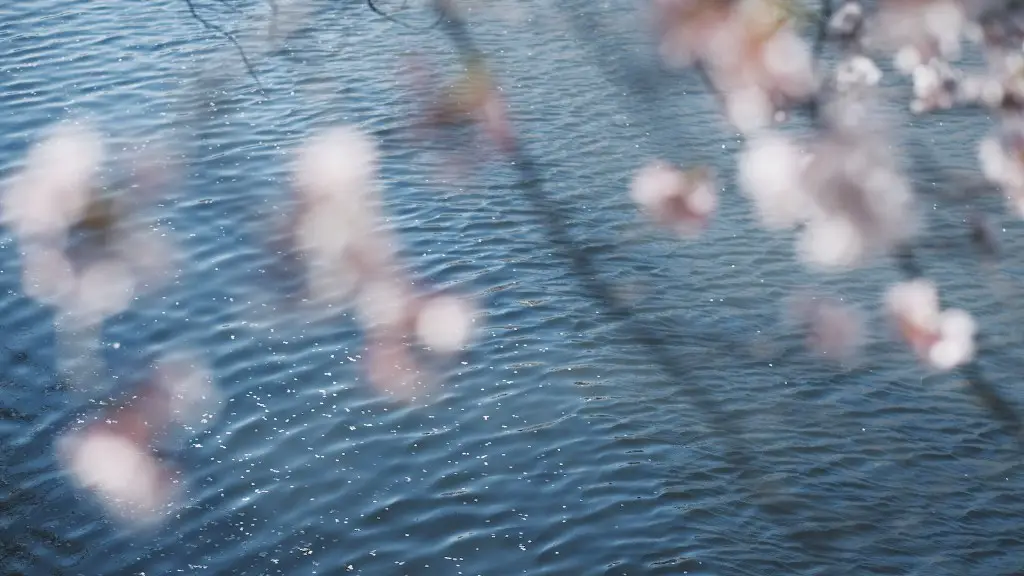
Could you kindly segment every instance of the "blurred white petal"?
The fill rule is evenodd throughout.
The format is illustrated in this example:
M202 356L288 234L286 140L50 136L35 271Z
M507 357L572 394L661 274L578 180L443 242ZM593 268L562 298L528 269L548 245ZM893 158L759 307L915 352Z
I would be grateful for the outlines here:
M973 338L977 330L977 325L972 316L967 312L961 309L948 309L943 311L940 317L940 332L943 338L951 338L959 340L969 340Z
M342 200L341 206L360 208L371 200L379 163L376 145L371 139L359 130L350 126L339 126L321 133L311 138L299 149L294 168L295 183L298 191L314 202L323 199Z
M830 31L834 34L842 36L847 36L853 34L861 24L863 20L863 7L859 2L848 0L834 13L828 24Z
M894 66L901 72L908 75L913 73L916 68L920 67L923 62L920 52L915 48L911 46L905 46L897 51L894 60Z
M850 268L858 264L865 256L866 241L860 230L848 220L843 218L815 219L808 222L798 241L798 252L807 263L825 269L841 269Z
M453 353L463 348L468 341L472 330L474 312L471 306L459 298L448 296L441 296L428 299L420 308L416 320L415 328L419 340L426 346L436 351L444 353Z
M654 160L643 166L634 176L629 189L631 199L640 207L648 211L655 212L666 199L678 194L680 189L686 186L685 177L682 172L670 164L660 160Z
M770 98L762 89L755 87L749 87L745 89L734 90L725 94L726 113L731 124L744 134L752 134L770 125L773 119L775 110Z
M26 295L46 305L61 308L66 307L76 290L77 284L72 266L59 250L44 245L26 244L22 261L22 285Z
M688 172L660 159L649 162L636 173L630 185L630 196L640 209L659 225L670 227L679 233L688 235L698 233L702 230L717 204L713 175L709 170L698 168Z
M808 199L800 181L808 158L792 143L782 136L768 135L750 140L738 161L740 187L744 194L754 202L763 224L770 229L782 229L791 227L806 219L809 211Z
M80 486L95 493L113 512L132 520L149 520L171 501L170 483L167 472L148 449L136 444L126 437L110 432L99 426L69 433L58 441L58 454L66 467Z
M771 84L778 87L790 96L802 97L812 92L814 88L814 81L813 58L810 48L805 41L790 30L781 30L772 36L770 40L764 45L762 58L766 69L772 79Z
M62 234L76 221L83 216L104 157L103 141L90 127L64 123L57 125L50 135L30 149L24 166L5 192L2 203L3 221L21 236L52 235Z
M879 83L883 75L881 71L871 59L861 55L855 55L843 60L836 68L836 83L839 91L846 91L856 87L874 86Z
M931 66L922 65L914 68L912 72L913 89L914 95L918 98L930 98L941 86L941 80L937 71Z
M125 311L134 299L135 289L135 279L129 267L123 262L117 259L105 258L90 264L82 271L78 281L78 298L74 305L76 314L86 318L91 318L97 322Z
M717 195L715 191L708 182L695 187L691 193L687 196L687 205L694 214L702 216L706 216L712 213L717 207Z
M939 326L939 305L937 288L933 282L925 279L919 279L896 284L888 289L885 296L886 305L891 313L903 318L915 326L927 331L937 330Z

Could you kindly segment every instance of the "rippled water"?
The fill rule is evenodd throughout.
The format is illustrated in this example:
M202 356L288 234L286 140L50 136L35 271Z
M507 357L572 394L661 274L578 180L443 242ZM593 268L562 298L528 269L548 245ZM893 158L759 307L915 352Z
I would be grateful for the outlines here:
M527 145L547 175L547 192L562 203L580 246L599 262L605 280L634 295L640 332L664 335L681 369L666 377L628 327L606 320L546 240L538 217L523 200L513 172L497 164L448 184L442 181L437 151L421 149L405 129L411 109L395 82L403 53L415 49L456 64L441 33L409 30L374 17L357 0L321 4L281 49L257 41L270 8L265 3L196 1L203 16L237 32L253 58L265 95L256 90L227 41L191 19L184 1L34 0L8 4L0 15L0 168L9 175L41 128L64 117L90 117L127 153L152 140L181 146L187 181L156 215L179 237L189 256L175 287L147 297L104 329L105 354L119 379L128 379L152 352L182 344L206 350L227 399L220 421L180 451L190 503L155 532L121 533L91 500L80 498L56 468L52 447L56 433L103 398L58 385L52 314L21 295L17 246L7 234L0 250L0 322L5 330L0 431L0 567L8 574L645 574L1011 574L1023 568L1020 445L951 378L926 377L879 328L864 365L844 372L798 351L799 338L779 322L782 298L801 286L834 291L872 309L897 273L885 264L840 277L811 278L793 261L791 239L759 232L731 184L713 230L699 241L678 242L641 226L623 191L633 169L655 154L682 162L711 162L728 178L739 143L716 115L714 102L688 77L648 85L647 97L624 96L626 62L643 54L626 7L597 10L585 3L523 3L530 25L479 12L478 40L494 59ZM268 260L255 241L254 214L283 199L288 151L313 129L339 122L357 122L383 142L388 208L419 274L477 295L487 307L486 328L474 349L446 369L446 381L425 406L403 406L376 396L363 383L355 325L343 315L315 325L261 314L257 291ZM934 212L920 257L950 299L977 314L990 340L983 369L1004 394L1019 402L1019 297L992 290L992 273L972 262L957 209L945 202ZM975 113L948 113L917 124L892 107L910 156L928 154L950 167L971 167L975 143L990 123ZM1004 284L1021 270L1012 247L1024 230L1006 218ZM947 176L919 169L920 190L932 195ZM405 14L417 26L430 20L413 9Z

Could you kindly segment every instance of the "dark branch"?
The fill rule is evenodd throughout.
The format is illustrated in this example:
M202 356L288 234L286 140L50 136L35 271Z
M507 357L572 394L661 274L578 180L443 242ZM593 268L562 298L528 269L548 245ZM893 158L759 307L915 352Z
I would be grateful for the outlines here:
M249 75L253 79L262 95L266 97L266 93L262 84L255 72L253 67L243 48L234 36L229 32L223 28L204 19L196 10L192 0L184 0L192 16L207 29L215 32L225 37L236 49L240 56L243 63L246 68Z
M423 27L413 26L394 17L378 8L373 0L367 0L367 6L375 13L392 23L414 30L428 30L436 27L444 18L444 14L440 14L434 22L428 26ZM403 2L402 9L406 7L407 2Z

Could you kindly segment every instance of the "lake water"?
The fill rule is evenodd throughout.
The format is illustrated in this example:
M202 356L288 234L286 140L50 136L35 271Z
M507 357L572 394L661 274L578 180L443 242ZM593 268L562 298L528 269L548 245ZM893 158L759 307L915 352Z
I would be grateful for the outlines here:
M106 323L102 339L113 382L98 382L92 395L59 385L52 312L21 294L18 248L6 232L0 250L0 321L5 335L0 363L0 572L7 574L276 574L453 575L1012 574L1024 569L1021 445L952 377L927 376L874 316L874 340L857 369L841 370L800 351L800 337L780 321L785 296L806 287L841 295L874 312L886 286L900 277L887 262L838 276L809 276L793 258L792 237L761 232L731 180L739 142L693 77L652 82L644 96L629 95L631 61L648 62L628 4L523 2L516 21L482 9L470 15L477 39L503 83L520 133L581 250L598 263L602 280L631 295L635 321L625 326L593 302L550 241L511 170L498 161L447 184L437 150L422 147L406 130L413 109L399 88L401 56L415 49L452 68L457 60L441 31L406 29L375 16L358 0L319 3L284 48L268 49L255 38L266 26L268 3L196 0L201 15L240 34L264 87L261 95L225 38L201 27L181 0L25 0L0 8L0 175L8 176L44 127L65 117L89 118L104 130L116 155L156 141L180 147L187 177L156 214L188 254L177 283ZM485 325L470 352L444 366L444 384L421 405L406 406L374 394L359 369L360 338L345 315L312 324L261 312L261 271L269 261L256 242L254 212L271 210L286 194L289 152L313 130L341 122L358 124L381 141L387 208L417 274L475 295L486 308ZM57 469L52 442L78 415L94 413L106 390L133 377L147 356L179 345L205 350L226 399L219 420L178 452L189 502L155 531L122 531ZM975 312L988 339L982 369L1005 396L1020 404L1020 256L1010 248L1024 232L993 198L982 206L997 217L1008 254L999 273L978 266L967 244L963 209L938 198L950 180L933 167L914 169L930 229L917 254L949 302ZM679 241L644 226L624 193L632 171L652 157L716 166L727 186L713 229L696 241ZM904 112L908 88L890 77L893 121L910 161L928 154L946 168L970 168L989 119L975 112L946 113L915 122ZM660 338L676 368L667 374L642 336ZM429 15L412 7L402 16L415 26L429 24Z

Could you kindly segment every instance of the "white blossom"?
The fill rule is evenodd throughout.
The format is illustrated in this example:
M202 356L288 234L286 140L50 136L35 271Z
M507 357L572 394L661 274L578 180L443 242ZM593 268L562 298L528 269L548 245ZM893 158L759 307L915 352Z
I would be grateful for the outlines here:
M753 201L763 224L770 229L783 229L792 227L806 220L810 216L809 198L803 185L803 176L809 157L787 138L776 135L762 135L749 141L738 160L740 190Z
M14 231L21 241L41 238L62 241L69 228L85 214L104 156L104 146L99 136L90 126L64 123L56 126L49 135L30 149L24 165L4 192L1 206L3 223Z
M885 297L886 310L896 323L901 335L924 363L939 371L947 371L972 360L975 352L974 337L976 333L976 324L970 314L960 309L939 310L938 290L931 281L919 279L897 284L887 291Z

